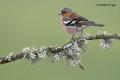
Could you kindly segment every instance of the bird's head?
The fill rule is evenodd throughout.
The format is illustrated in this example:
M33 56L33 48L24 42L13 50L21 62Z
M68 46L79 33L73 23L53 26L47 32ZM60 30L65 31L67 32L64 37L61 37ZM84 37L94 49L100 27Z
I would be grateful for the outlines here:
M72 13L72 9L68 8L63 8L59 14L57 15L66 16Z

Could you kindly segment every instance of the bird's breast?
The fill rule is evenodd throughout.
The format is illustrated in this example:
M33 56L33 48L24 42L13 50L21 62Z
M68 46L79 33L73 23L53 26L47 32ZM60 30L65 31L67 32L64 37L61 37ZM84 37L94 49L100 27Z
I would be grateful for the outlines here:
M77 27L69 26L64 26L64 30L71 34L76 34L77 33L76 28Z

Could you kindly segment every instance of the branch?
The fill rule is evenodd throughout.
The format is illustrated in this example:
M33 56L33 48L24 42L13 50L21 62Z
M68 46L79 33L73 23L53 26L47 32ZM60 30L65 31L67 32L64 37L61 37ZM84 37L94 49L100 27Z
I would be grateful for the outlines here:
M15 61L19 59L23 59L25 58L30 60L34 63L38 61L43 59L44 58L49 57L47 58L52 57L52 62L63 60L67 62L68 66L69 65L77 66L83 69L84 71L84 67L81 65L80 60L80 56L82 52L83 54L86 50L86 41L91 40L96 40L100 39L101 41L100 46L104 48L110 48L110 47L112 44L112 40L115 39L119 40L120 39L120 35L116 34L109 34L105 32L102 33L101 33L94 35L86 35L75 38L69 41L65 44L63 46L53 47L46 47L34 48L30 48L28 47L23 49L22 52L15 54L10 54L7 56L0 58L0 64L3 64Z

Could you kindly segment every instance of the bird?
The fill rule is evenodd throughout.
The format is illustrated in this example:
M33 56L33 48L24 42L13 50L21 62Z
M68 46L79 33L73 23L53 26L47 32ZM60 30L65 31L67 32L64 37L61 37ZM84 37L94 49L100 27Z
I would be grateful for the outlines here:
M82 35L83 34L83 30L88 27L92 26L103 27L104 25L103 24L99 24L93 21L89 20L88 19L84 17L79 15L71 9L69 8L64 8L60 11L61 12L57 14L61 16L61 22L66 32L70 33L71 35L72 33L72 37L77 34L78 35Z

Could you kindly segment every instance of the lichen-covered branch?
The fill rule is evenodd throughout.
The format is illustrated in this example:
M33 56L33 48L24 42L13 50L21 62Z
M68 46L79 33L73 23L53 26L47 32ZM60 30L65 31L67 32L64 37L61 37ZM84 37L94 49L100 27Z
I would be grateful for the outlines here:
M77 66L84 70L84 67L81 65L80 58L81 53L84 53L86 50L86 42L89 40L96 40L100 39L100 46L104 48L110 48L111 44L112 46L113 39L118 39L118 40L120 39L120 35L116 34L109 34L105 32L101 33L93 35L86 35L75 38L73 38L73 39L69 41L65 44L61 46L53 47L46 47L34 48L30 48L28 47L23 49L20 53L14 54L13 53L8 55L9 56L1 57L0 60L0 64L3 64L18 60L18 59L22 59L27 58L25 59L30 59L33 63L37 61L42 60L42 59L48 57L46 58L52 57L52 62L63 60L67 62L68 66L69 65Z

